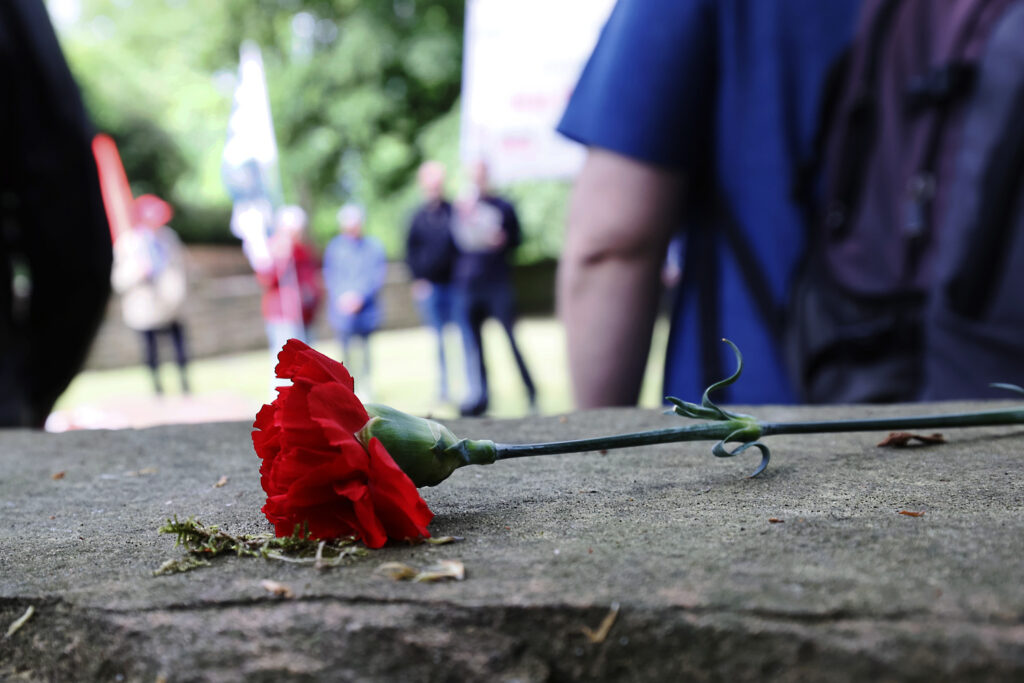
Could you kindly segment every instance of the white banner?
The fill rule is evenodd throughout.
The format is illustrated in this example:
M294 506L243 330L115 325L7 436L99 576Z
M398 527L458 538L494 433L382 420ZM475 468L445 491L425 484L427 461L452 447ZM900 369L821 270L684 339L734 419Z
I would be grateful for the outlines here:
M488 161L492 180L497 184L532 179L573 177L583 161L583 150L554 131L583 67L614 4L614 0L467 0L461 112L461 157L466 163L482 158Z
M247 40L240 48L239 74L234 95L222 160L222 177L234 203L231 225L232 233L243 241L243 248L253 268L258 271L267 269L271 266L267 240L272 229L273 207L280 200L280 178L278 168L278 153L260 47Z

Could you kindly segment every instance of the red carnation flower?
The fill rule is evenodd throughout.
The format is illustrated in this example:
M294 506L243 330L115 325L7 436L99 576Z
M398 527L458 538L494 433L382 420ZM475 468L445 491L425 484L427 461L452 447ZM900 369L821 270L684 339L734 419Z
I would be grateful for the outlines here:
M278 355L277 377L290 379L293 385L279 388L277 398L258 412L252 436L257 455L262 459L261 482L268 498L262 510L280 537L292 534L297 525L307 524L311 537L326 539L354 534L370 548L382 547L387 541L430 537L426 526L434 516L410 479L396 463L379 439L371 437L364 444L355 436L371 419L353 391L354 381L343 365L291 338Z

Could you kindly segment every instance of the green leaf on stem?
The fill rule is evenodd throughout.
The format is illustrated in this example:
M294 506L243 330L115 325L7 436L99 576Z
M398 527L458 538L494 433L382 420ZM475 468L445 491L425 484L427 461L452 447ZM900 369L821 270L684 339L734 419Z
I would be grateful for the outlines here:
M991 383L989 386L993 388L1003 389L1009 391L1020 394L1024 395L1024 388L1014 384L1006 383Z
M714 403L710 398L710 393L731 385L737 381L742 374L743 364L743 357L737 346L728 339L721 340L730 346L736 358L737 366L733 374L707 387L702 396L701 404L699 405L670 396L665 399L675 405L674 413L694 419L702 419L724 421L735 419L751 418L750 416L731 412L724 409Z

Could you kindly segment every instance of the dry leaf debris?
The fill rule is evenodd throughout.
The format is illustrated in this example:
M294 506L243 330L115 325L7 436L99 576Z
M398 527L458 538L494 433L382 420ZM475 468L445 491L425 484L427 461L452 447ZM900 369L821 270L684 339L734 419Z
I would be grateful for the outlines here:
M288 585L274 580L266 579L260 582L261 587L272 595L290 599L295 597L294 593Z
M380 575L398 581L425 582L433 582L447 580L463 581L465 577L465 566L460 560L441 560L420 570L407 564L399 562L387 562L380 565L374 572Z
M426 538L425 542L430 545L444 545L457 542L464 540L463 537L451 536L443 536L439 537L434 537Z
M877 444L878 447L893 447L900 448L910 446L912 441L916 441L920 444L927 445L946 443L945 437L940 433L936 433L929 435L925 435L906 432L892 432L887 437Z

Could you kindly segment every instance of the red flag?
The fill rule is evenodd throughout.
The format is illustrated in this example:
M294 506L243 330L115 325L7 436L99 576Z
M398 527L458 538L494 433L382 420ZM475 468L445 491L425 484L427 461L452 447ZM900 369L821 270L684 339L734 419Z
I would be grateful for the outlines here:
M100 133L95 136L92 143L92 149L97 165L103 200L111 232L112 241L132 227L132 214L133 196L114 140L108 134Z

